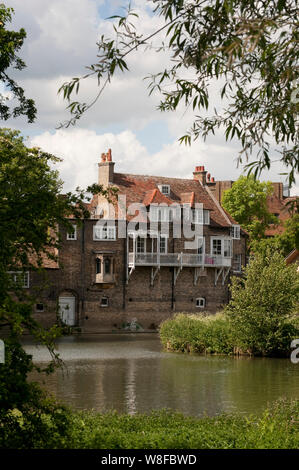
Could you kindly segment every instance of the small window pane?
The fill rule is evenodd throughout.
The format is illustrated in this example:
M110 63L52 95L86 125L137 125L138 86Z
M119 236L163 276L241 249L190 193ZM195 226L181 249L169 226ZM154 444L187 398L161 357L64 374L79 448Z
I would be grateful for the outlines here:
M105 274L110 274L111 270L111 262L110 258L105 258L104 263L104 270Z

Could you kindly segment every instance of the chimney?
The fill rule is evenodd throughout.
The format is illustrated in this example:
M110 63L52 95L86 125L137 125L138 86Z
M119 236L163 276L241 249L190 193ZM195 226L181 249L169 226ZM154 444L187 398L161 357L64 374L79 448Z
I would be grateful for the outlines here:
M204 170L204 166L198 166L196 167L195 168L195 172L194 170L193 175L194 179L199 181L204 185L206 185L206 177L207 171Z
M98 173L98 184L103 186L104 188L108 188L109 183L113 183L114 172L114 168L115 162L112 162L112 153L110 148L107 153L102 153L101 156L101 162L97 164L99 168Z

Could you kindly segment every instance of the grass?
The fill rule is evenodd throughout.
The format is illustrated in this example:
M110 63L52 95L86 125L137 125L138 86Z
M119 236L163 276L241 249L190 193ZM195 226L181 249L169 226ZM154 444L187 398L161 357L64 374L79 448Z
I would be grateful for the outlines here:
M122 415L112 412L103 414L92 411L74 411L57 405L56 411L49 414L41 414L39 423L35 418L28 419L22 413L14 411L10 416L13 420L3 433L3 426L0 425L0 447L5 448L73 448L112 449L277 449L298 448L299 442L299 428L298 424L299 408L299 401L289 401L281 400L265 410L262 416L222 415L215 417L196 418L169 411L154 411L150 414Z
M233 354L234 350L233 332L229 323L223 313L219 313L207 316L201 315L194 315L178 314L172 319L164 321L160 326L160 336L163 347L169 350L185 352L205 353L226 354Z

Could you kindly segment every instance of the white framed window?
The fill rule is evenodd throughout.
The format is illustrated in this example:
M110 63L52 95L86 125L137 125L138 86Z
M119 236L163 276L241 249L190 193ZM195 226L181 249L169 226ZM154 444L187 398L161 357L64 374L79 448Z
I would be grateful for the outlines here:
M205 237L198 237L197 242L198 246L197 251L198 255L199 253L200 255L205 253Z
M191 209L192 217L192 222L195 223L207 225L211 224L210 223L210 215L209 210L201 209L197 209L193 208Z
M164 184L160 185L158 187L161 193L165 195L169 195L170 193L170 185Z
M234 239L240 239L240 225L232 225L231 228L231 237Z
M168 237L165 235L160 235L160 253L163 254L167 254L168 250L167 249L168 241Z
M234 272L241 272L242 270L242 255L240 254L234 254L233 259L232 267Z
M94 225L93 228L93 240L97 241L100 240L106 240L111 241L116 240L116 228L115 226L107 225L109 226L103 225Z
M101 299L100 306L103 307L108 307L109 305L109 301L108 297L102 297Z
M205 308L206 301L205 298L201 297L200 298L196 298L196 307L201 308Z
M232 255L232 240L228 238L220 237L211 237L211 254L214 255L220 255L226 257L231 257Z
M146 239L142 237L137 237L136 240L136 249L137 253L146 253Z
M73 229L72 231L67 233L67 240L77 240L77 227L74 223L74 225L72 225Z
M9 273L11 276L12 280L15 284L19 284L21 288L29 288L30 284L29 276L29 272L28 271L26 272L9 272Z

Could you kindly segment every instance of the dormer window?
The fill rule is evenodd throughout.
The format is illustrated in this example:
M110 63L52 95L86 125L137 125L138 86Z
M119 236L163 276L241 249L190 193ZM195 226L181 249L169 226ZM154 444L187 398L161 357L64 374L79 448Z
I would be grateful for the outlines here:
M240 239L240 226L238 225L232 225L231 228L231 235L232 239Z
M164 185L160 185L158 186L161 193L165 195L169 195L170 193L170 185L168 185L162 184Z

